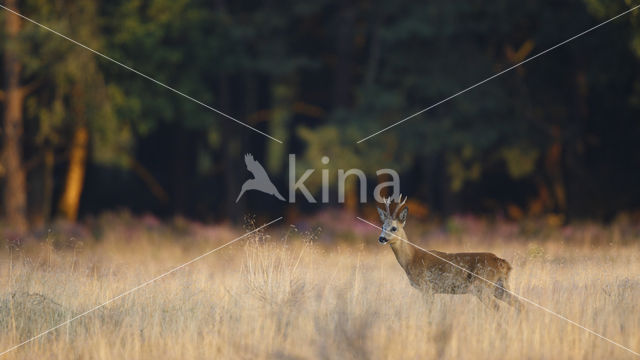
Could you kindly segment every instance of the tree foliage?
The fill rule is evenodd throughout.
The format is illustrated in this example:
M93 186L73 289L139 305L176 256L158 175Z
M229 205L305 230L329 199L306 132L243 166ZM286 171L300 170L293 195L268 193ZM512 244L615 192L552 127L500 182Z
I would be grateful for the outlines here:
M514 205L533 215L552 211L566 215L606 217L639 205L640 155L636 139L640 132L636 119L640 100L637 66L640 53L639 16L634 12L517 68L450 99L362 143L355 142L447 98L633 6L631 2L591 0L562 2L538 1L396 1L392 3L365 0L343 1L323 0L237 3L231 1L177 0L55 1L23 0L18 11L152 78L285 142L279 145L176 93L30 23L25 23L16 46L24 67L21 82L35 89L25 100L25 157L32 189L42 187L46 176L56 184L48 197L60 196L74 131L80 124L88 128L90 151L81 212L86 213L122 206L166 215L179 213L206 218L238 217L247 204L267 212L287 204L263 204L256 195L237 205L233 202L240 184L248 175L242 166L242 154L251 152L265 165L279 188L288 185L287 154L296 152L300 171L310 167L330 169L332 186L338 169L360 168L375 182L377 168L393 168L401 172L405 191L442 213L467 210L499 212ZM321 188L319 176L306 183L315 192ZM319 164L322 156L330 157L330 164ZM49 207L56 201L37 200ZM44 161L51 154L60 162ZM82 106L82 116L72 109Z

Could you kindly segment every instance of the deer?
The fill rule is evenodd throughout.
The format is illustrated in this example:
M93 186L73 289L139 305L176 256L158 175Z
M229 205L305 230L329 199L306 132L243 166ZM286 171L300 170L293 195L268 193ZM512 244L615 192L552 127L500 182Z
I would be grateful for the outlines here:
M509 274L512 268L508 262L492 253L484 252L473 252L449 253L433 250L426 251L409 242L405 230L408 213L408 206L404 207L407 197L402 201L402 194L396 199L397 205L392 215L390 208L392 198L383 199L386 209L377 208L382 224L382 231L378 240L383 245L389 244L398 262L405 272L412 286L422 292L428 301L436 294L473 294L483 303L496 311L500 309L499 300L513 307L519 312L523 309L523 305L507 288Z

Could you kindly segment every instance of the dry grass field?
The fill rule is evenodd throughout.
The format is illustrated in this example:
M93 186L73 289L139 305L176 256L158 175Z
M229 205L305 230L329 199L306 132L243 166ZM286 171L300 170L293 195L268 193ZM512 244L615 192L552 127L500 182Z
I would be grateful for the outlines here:
M352 233L302 232L281 224L248 239L242 240L54 331L3 356L8 359L199 359L221 358L338 359L362 358L383 359L622 359L636 356L579 328L530 305L520 315L506 306L497 314L469 295L439 295L428 305L410 285L389 248L376 244L377 230L352 225ZM161 227L152 229L134 222L103 227L98 234L87 234L87 241L45 234L46 241L7 245L0 257L0 352L242 234L242 230L222 226L166 231ZM640 232L637 227L624 225L598 226L587 224L564 228L523 231L521 227L496 229L482 226L438 231L408 227L409 239L426 247L446 251L491 251L510 261L514 268L510 282L512 290L636 351L640 351Z

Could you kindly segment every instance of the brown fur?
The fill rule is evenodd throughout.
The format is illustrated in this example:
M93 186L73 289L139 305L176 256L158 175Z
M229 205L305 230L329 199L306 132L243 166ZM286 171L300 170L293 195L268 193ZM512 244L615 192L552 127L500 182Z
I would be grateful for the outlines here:
M499 305L495 299L501 300L519 310L523 307L521 302L506 290L509 274L512 268L508 262L492 253L480 252L458 253L447 253L434 250L424 251L401 239L408 240L404 228L404 222L406 215L406 211L401 216L402 220L395 219L395 216L386 216L383 232L380 236L387 238L399 264L404 270L412 286L418 289L428 296L435 294L473 294L488 306L498 309ZM397 229L392 235L388 230L393 228Z

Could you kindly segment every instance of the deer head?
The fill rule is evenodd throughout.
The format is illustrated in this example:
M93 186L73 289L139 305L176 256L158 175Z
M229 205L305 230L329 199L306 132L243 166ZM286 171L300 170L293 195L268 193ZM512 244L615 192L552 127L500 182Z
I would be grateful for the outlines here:
M405 238L404 227L408 213L408 207L401 208L406 203L407 197L402 200L402 194L396 200L397 204L393 213L391 215L390 206L393 198L385 198L383 201L385 205L385 210L377 208L380 218L383 224L382 227L382 232L379 237L379 241L381 244L392 243L401 240L397 237Z

